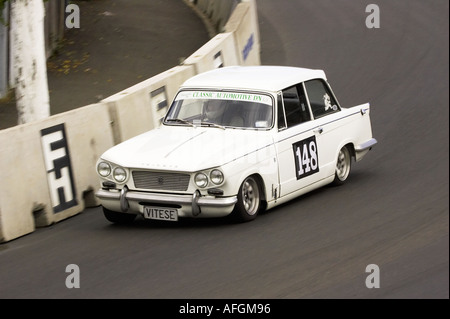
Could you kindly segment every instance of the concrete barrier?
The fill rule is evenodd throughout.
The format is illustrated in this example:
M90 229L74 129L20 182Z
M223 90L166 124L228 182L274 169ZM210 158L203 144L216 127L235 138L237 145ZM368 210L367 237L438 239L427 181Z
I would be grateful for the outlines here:
M254 0L248 0L250 1L245 1L238 4L224 28L226 32L230 32L234 34L235 44L240 65L260 65L260 40L257 14L256 1Z
M197 74L213 69L225 66L239 65L239 61L236 55L236 51L233 33L220 33L218 34L190 56L183 62L183 65L193 65Z
M203 0L192 1L197 9L202 15L203 20L207 20L214 30L218 33L232 33L234 37L236 50L236 55L239 65L260 65L260 39L256 0L244 0L240 1L230 0L225 1Z
M139 83L134 86L127 89L105 99L101 102L108 104L113 124L114 143L118 143L154 128L160 125L160 121L164 116L171 101L174 97L180 85L186 80L195 74L194 66L177 66Z
M37 122L21 125L0 131L0 167L2 167L0 189L0 242L14 239L34 231L36 227L47 226L82 212L85 207L100 205L92 193L99 187L95 165L98 158L104 151L113 146L113 140L111 132L109 113L106 105L101 103L87 106L71 111L59 114Z
M197 7L206 17L210 22L214 29L216 33L224 32L224 27L234 9L240 1L238 0L223 0L217 1L209 0L198 0L193 2Z

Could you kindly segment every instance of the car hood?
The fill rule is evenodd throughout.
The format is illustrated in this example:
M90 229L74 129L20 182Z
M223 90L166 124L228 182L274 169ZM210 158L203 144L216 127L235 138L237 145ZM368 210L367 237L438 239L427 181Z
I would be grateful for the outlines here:
M115 146L104 153L102 159L124 167L148 169L182 171L193 172L223 165L271 144L270 131L247 130L227 128L223 129L212 127L163 126L137 136Z

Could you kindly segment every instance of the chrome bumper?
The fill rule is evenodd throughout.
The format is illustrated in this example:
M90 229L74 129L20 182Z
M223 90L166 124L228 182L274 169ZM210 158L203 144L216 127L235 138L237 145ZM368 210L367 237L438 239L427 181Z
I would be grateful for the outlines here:
M373 138L369 140L368 141L357 146L355 149L356 152L362 152L370 149L377 144L377 140L374 138Z
M140 202L150 202L164 205L165 204L190 205L192 208L192 214L195 216L201 213L200 207L229 207L237 203L237 196L226 197L222 198L209 198L201 197L200 193L198 190L191 195L164 194L156 193L148 193L131 191L125 186L122 190L114 192L102 189L98 190L95 195L100 199L109 200L115 200L120 201L120 207L123 212L127 212L129 208L129 201Z
M355 157L356 161L360 161L372 148L373 147L377 144L377 140L375 138L371 138L371 139L359 145L355 146Z

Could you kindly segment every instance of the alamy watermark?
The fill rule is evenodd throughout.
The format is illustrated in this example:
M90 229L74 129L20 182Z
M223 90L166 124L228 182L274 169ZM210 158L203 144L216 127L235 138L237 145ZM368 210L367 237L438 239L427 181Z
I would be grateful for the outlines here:
M65 272L70 274L66 277L66 279L65 284L68 289L76 288L80 288L80 269L78 265L74 264L70 264L66 266Z
M380 269L378 265L374 264L369 264L368 266L367 264L365 271L366 273L370 273L366 278L365 283L367 288L371 289L374 288L380 288Z
M365 272L370 274L366 277L365 284L368 289L380 288L380 269L378 265L374 264L370 264L365 267ZM76 288L80 288L80 269L78 265L74 264L70 264L66 266L65 272L70 274L66 277L65 284L68 289Z
M68 14L65 20L65 24L68 29L79 28L80 28L80 9L78 5L74 4L70 4L66 6L65 12Z
M366 10L365 11L366 13L370 13L366 18L365 23L367 28L371 29L376 28L380 28L380 9L378 5L374 4L370 4L366 6Z

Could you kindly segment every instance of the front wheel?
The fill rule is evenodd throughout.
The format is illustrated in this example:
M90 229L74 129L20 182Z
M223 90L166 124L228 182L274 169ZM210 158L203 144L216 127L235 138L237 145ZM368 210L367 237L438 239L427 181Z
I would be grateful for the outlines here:
M106 219L111 222L117 224L125 224L130 223L134 221L137 215L135 214L130 214L112 211L103 207L103 212Z
M344 146L339 152L336 164L335 177L333 183L335 185L340 185L344 184L348 177L350 173L351 169L351 155L349 150L347 146Z
M234 209L233 214L234 219L240 222L244 222L254 220L257 216L262 207L262 200L260 187L255 177L251 176L245 179L241 185L238 194L238 200Z

